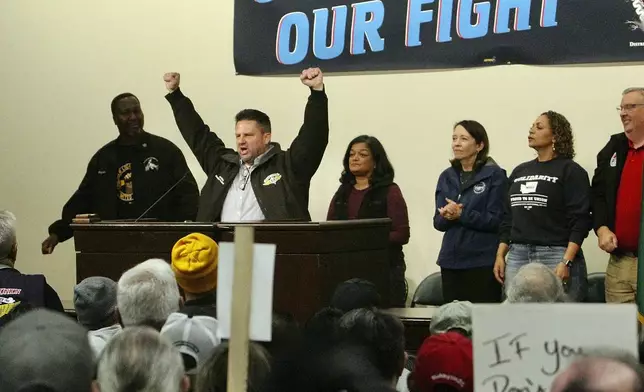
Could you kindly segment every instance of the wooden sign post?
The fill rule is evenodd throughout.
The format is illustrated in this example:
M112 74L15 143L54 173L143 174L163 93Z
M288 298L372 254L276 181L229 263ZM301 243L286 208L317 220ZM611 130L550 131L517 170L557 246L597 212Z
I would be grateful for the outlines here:
M227 390L233 392L245 392L247 388L247 383L250 321L252 278L253 270L254 228L250 226L236 226L235 231L234 243L235 249L235 259L233 277L231 316L231 334L229 344Z

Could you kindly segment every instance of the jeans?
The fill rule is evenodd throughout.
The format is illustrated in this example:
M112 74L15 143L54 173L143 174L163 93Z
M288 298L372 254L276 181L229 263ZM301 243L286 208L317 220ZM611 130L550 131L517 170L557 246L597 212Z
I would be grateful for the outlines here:
M544 246L520 244L511 244L509 250L506 260L505 277L506 289L507 291L507 284L512 281L521 267L530 263L540 263L549 267L554 270L563 259L566 249L564 246ZM570 276L567 282L564 283L564 288L570 299L576 302L583 302L587 295L587 269L583 253L580 248L570 268Z

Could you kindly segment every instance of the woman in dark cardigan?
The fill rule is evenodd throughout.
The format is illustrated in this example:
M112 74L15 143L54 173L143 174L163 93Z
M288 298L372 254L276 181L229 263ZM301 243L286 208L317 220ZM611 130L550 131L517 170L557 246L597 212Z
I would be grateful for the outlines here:
M405 262L402 247L409 242L410 232L407 207L400 189L394 182L394 170L381 143L374 136L362 135L352 140L347 148L343 161L343 170L340 180L341 184L330 203L327 220L369 219L374 218L392 218L392 227L389 235L390 271L390 305L396 307L404 307L406 300Z

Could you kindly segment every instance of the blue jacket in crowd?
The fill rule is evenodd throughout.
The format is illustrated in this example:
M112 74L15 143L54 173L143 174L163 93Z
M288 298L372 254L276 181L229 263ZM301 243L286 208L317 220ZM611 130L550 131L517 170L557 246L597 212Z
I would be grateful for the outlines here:
M473 176L465 183L461 184L461 168L460 163L456 162L442 173L439 178L436 190L436 208L434 218L434 227L438 230L444 232L442 244L437 263L441 268L452 269L463 269L490 266L491 268L494 264L499 241L499 229L503 216L503 204L508 192L508 183L506 171L497 165L492 158L476 165ZM440 216L438 209L447 204L446 197L464 206L459 220L450 221Z

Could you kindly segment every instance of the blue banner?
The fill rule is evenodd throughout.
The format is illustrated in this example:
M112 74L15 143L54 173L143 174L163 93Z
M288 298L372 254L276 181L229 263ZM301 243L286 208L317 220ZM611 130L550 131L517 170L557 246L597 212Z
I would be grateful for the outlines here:
M234 59L237 73L247 75L299 73L305 67L318 66L327 72L344 71L430 69L459 68L507 64L537 64L541 65L644 61L644 0L370 0L366 1L320 0L235 0L234 31Z

